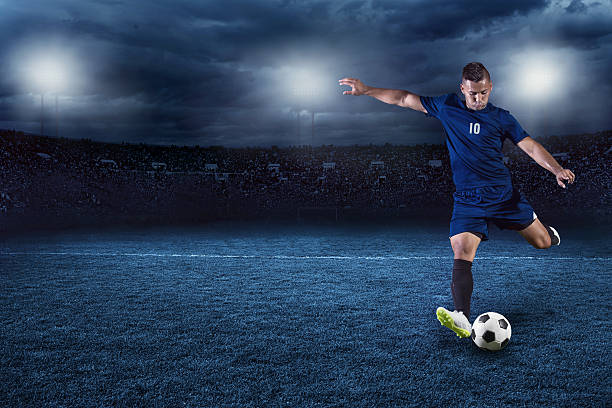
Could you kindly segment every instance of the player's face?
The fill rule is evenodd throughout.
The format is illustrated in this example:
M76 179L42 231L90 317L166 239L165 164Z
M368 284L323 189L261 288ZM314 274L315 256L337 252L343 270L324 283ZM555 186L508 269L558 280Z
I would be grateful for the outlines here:
M488 102L489 96L492 89L492 82L486 79L476 82L466 80L462 81L460 88L465 97L467 108L474 110L480 110L485 108Z

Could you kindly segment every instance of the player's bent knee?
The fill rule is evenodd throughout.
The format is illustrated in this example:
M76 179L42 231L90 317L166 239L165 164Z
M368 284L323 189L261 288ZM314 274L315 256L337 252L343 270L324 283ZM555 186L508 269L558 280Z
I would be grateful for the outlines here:
M531 241L532 246L537 249L547 249L551 247L551 241L549 237L539 237L532 242Z
M545 226L536 219L535 222L528 227L522 230L518 231L534 248L539 249L547 249L551 247L552 243L551 238Z

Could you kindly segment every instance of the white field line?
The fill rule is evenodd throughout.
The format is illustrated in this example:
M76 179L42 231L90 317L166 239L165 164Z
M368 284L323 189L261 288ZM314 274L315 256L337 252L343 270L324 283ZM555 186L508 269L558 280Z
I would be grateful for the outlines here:
M179 254L157 253L113 253L65 252L0 252L0 256L12 256L23 255L42 256L46 255L57 256L74 256L107 257L117 256L128 257L160 257L164 258L168 257L189 258L226 258L249 259L280 259L293 260L316 259L353 260L447 260L452 258L452 256L353 256L331 255L241 255L219 254ZM612 257L546 257L524 256L481 256L474 259L491 260L501 260L505 259L522 260L578 260L611 261Z

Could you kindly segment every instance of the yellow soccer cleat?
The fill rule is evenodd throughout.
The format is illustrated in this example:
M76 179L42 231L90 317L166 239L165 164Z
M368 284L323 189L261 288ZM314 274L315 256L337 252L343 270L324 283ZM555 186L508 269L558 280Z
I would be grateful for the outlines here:
M437 317L441 324L446 327L455 332L458 337L463 338L470 337L471 333L471 325L466 317L463 312L455 311L452 312L442 307L439 307L436 312Z

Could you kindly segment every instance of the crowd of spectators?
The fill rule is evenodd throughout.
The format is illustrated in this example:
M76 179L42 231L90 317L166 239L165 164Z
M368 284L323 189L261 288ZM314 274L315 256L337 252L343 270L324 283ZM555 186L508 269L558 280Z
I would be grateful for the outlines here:
M0 131L0 224L11 220L44 222L51 219L132 220L169 222L184 220L209 220L223 218L254 218L276 214L295 216L300 208L334 208L343 213L386 210L394 214L421 213L438 209L450 212L454 188L447 149L444 145L395 146L391 145L346 146L242 148L103 143L85 139L79 140L38 136L12 131ZM537 211L591 212L610 216L612 200L610 185L611 130L598 133L538 139L564 165L577 175L576 183L564 191L557 186L553 175L540 167L517 147L507 141L504 147L505 159L515 182Z

